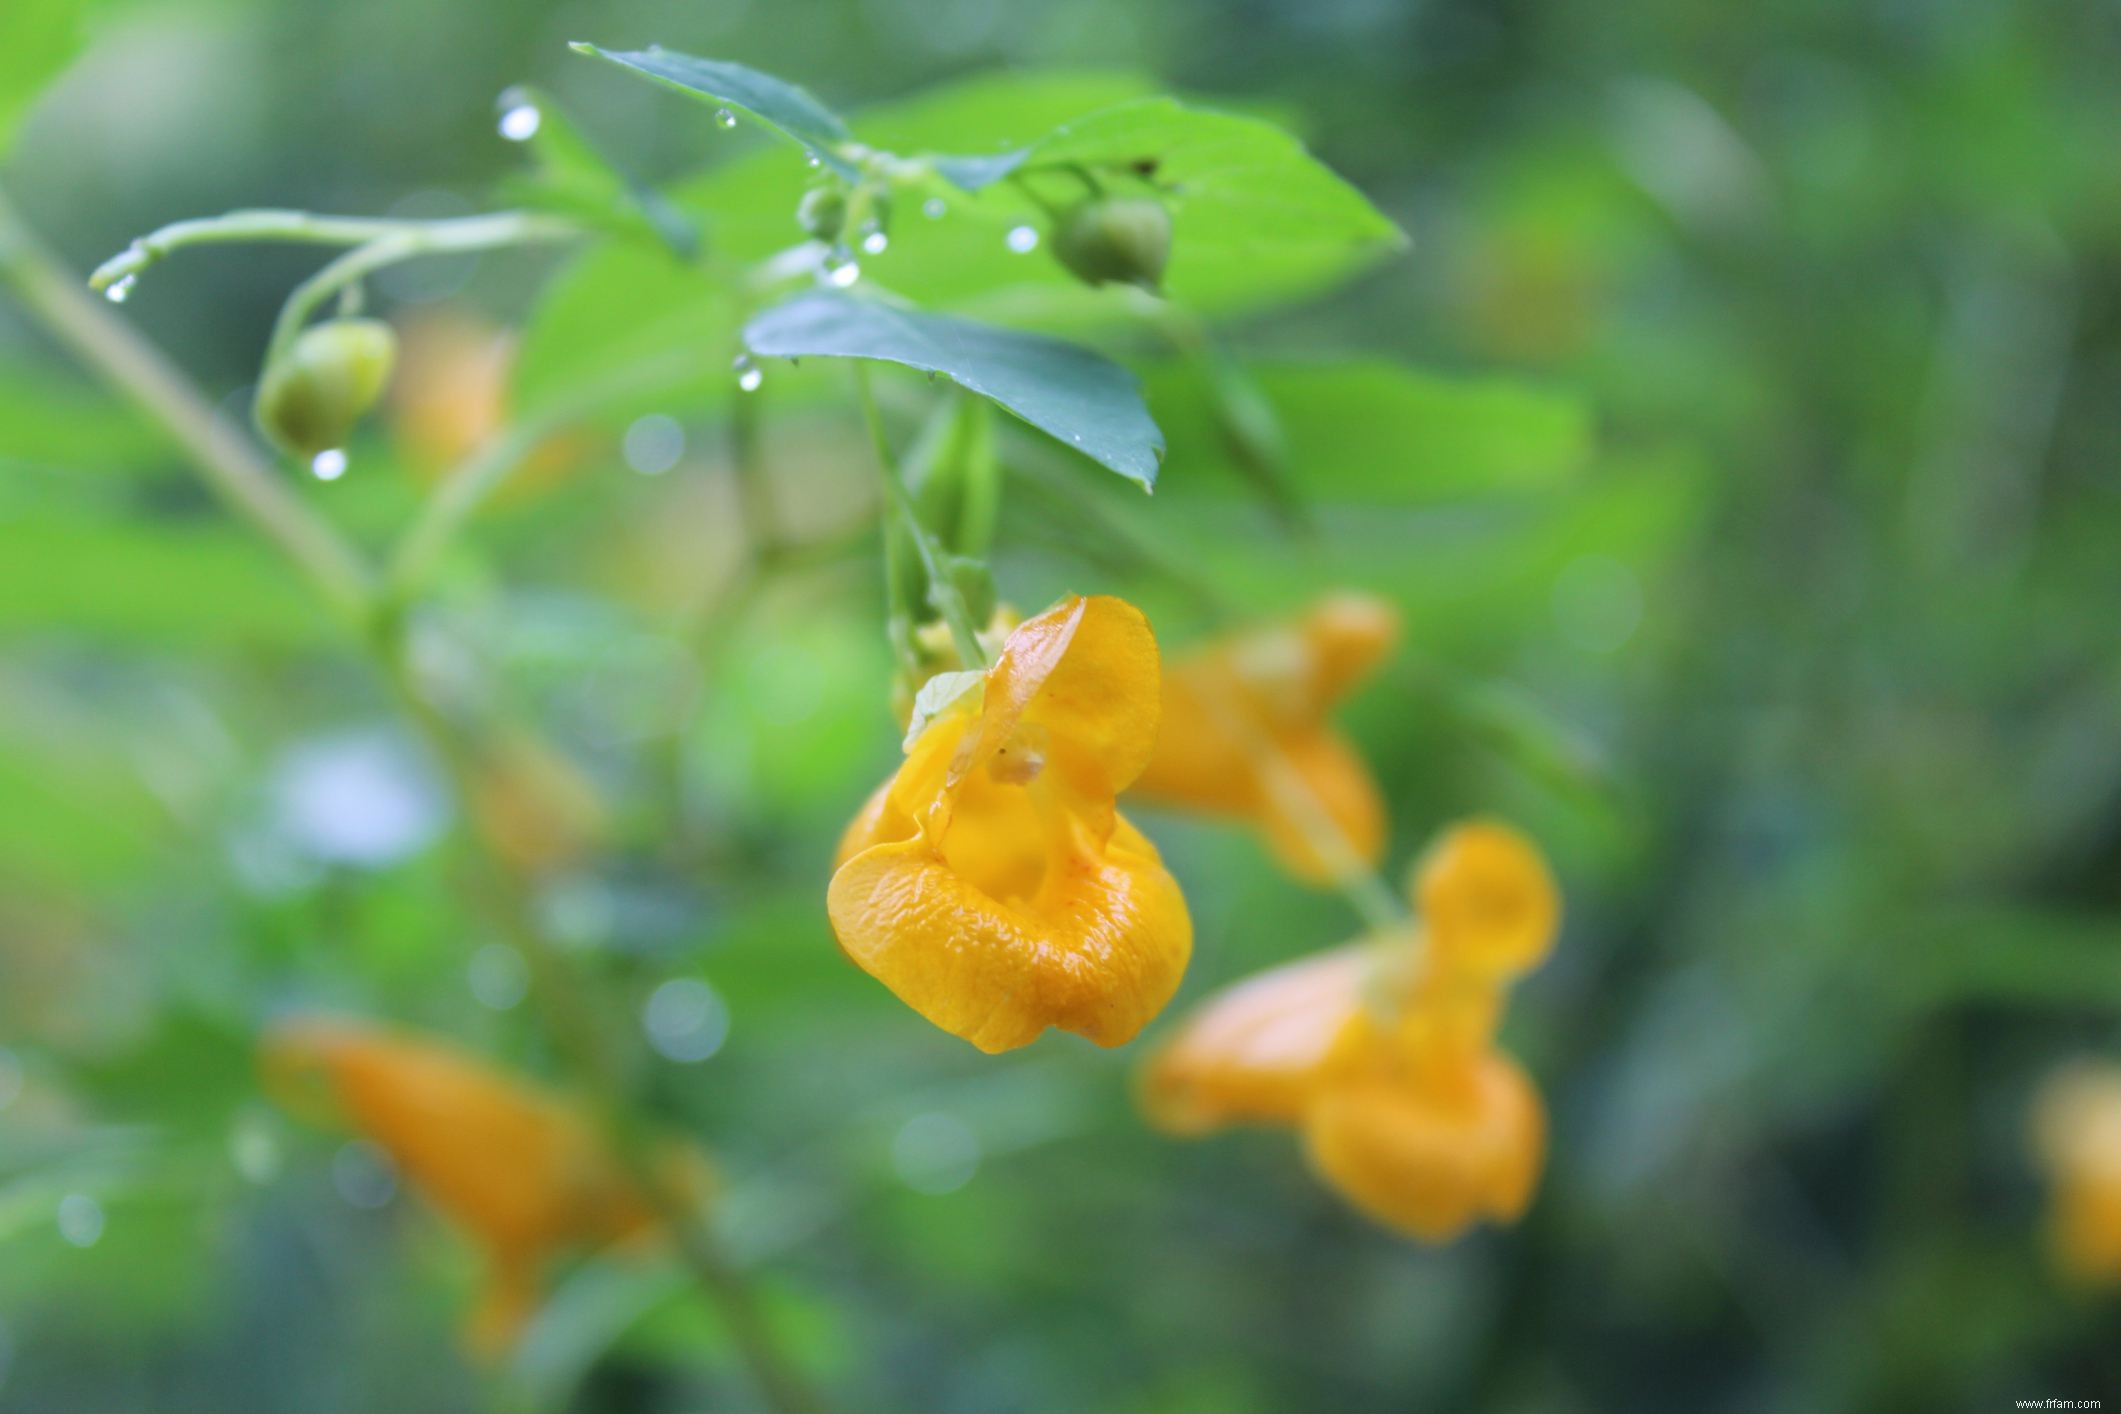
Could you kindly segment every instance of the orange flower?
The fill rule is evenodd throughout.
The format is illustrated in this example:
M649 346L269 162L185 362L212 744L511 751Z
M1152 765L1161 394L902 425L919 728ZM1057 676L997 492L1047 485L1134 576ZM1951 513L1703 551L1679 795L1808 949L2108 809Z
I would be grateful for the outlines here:
M2051 1242L2058 1265L2074 1279L2102 1285L2121 1283L2121 1067L2081 1062L2053 1075L2043 1084L2035 1106L2033 1135L2036 1152L2052 1181Z
M468 1342L480 1355L496 1356L514 1340L537 1306L545 1263L563 1251L597 1248L653 1233L657 1223L646 1199L616 1162L583 1112L451 1047L351 1022L305 1019L280 1026L265 1038L260 1057L270 1085L291 1108L336 1120L366 1136L391 1156L408 1183L485 1251L489 1266L488 1288L468 1326ZM704 1158L691 1149L672 1147L662 1158L678 1190L702 1198L710 1182Z
M1425 1240L1447 1239L1479 1219L1513 1220L1528 1203L1544 1158L1544 1114L1537 1092L1518 1066L1493 1048L1508 983L1545 957L1559 923L1558 894L1536 847L1506 827L1476 820L1447 831L1425 857L1414 880L1419 929L1404 936L1385 936L1272 969L1208 999L1152 1057L1144 1073L1142 1100L1151 1121L1170 1132L1195 1136L1234 1123L1262 1123L1299 1129L1319 1176L1375 1220Z
M1384 848L1385 820L1379 792L1365 764L1327 720L1334 705L1386 655L1397 635L1397 615L1389 604L1365 594L1337 594L1321 600L1296 622L1259 629L1214 644L1174 666L1164 677L1162 725L1153 756L1133 788L1139 798L1255 822L1286 869L1306 881L1325 882L1374 864Z
M1154 637L1140 611L1117 599L1103 596L1068 600L1015 628L996 663L969 693L921 728L898 774L872 797L844 835L828 896L829 919L845 954L933 1023L991 1053L1024 1045L1053 1025L1111 1047L1131 1039L1175 992L1190 952L1191 925L1181 893L1152 845L1114 809L1115 796L1141 771L1156 730L1158 658Z

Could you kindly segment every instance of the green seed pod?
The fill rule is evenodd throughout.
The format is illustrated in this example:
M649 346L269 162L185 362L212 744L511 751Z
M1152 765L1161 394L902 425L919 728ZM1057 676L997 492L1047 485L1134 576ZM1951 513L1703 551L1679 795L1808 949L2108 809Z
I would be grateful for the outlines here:
M797 221L804 231L815 238L829 243L838 239L845 223L847 208L846 196L838 187L817 187L805 192L797 207Z
M1082 202L1061 218L1054 240L1055 255L1066 268L1088 284L1130 283L1153 292L1158 289L1170 251L1172 231L1170 215L1160 201L1149 197L1095 197Z
M345 444L359 418L374 405L389 380L397 346L391 326L374 319L334 319L303 330L285 356L266 370L255 402L255 420L270 440L290 454L306 459Z

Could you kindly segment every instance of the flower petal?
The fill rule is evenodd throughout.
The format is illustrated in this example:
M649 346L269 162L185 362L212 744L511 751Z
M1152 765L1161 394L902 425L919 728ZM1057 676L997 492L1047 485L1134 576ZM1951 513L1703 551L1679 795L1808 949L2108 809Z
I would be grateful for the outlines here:
M1357 944L1308 957L1255 975L1206 999L1163 1045L1144 1071L1140 1099L1151 1121L1171 1133L1200 1134L1237 1122L1296 1124L1319 1069L1345 1025L1362 1004L1362 987L1376 965L1376 951L1370 944Z
M1098 841L1077 821L1066 854L1049 869L1034 899L1000 901L952 867L940 844L925 831L904 841L871 845L836 871L828 893L828 912L845 952L928 1020L990 1053L1026 1045L1051 1025L1080 1034L1105 1047L1125 1043L1170 1000L1190 954L1191 926L1182 895L1151 844L1119 816L1108 840Z
M1560 897L1555 881L1537 847L1519 832L1494 821L1475 820L1453 827L1434 844L1419 863L1412 892L1439 965L1496 977L1513 976L1535 967L1551 949L1560 921Z
M1546 1119L1536 1088L1508 1057L1489 1051L1470 1061L1459 1074L1441 1082L1432 1077L1411 1084L1406 1076L1382 1070L1334 1079L1321 1087L1305 1114L1307 1155L1322 1178L1373 1220L1426 1241L1447 1241L1481 1218L1512 1222L1530 1202L1543 1161Z
M1074 748L1072 754L1090 773L1074 785L1089 794L1117 794L1140 774L1154 747L1160 703L1160 661L1155 639L1145 617L1132 605L1111 596L1072 597L1016 627L988 676L979 733L969 741L951 771L955 781L987 761L1024 727L1038 727Z

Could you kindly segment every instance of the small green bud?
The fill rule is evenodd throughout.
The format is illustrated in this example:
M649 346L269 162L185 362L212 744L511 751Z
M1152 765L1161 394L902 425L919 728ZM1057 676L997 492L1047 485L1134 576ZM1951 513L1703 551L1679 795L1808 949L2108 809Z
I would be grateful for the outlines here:
M805 192L797 207L797 220L802 229L815 238L829 243L838 239L845 223L847 208L846 196L838 187L817 187Z
M1066 268L1088 284L1130 283L1154 292L1159 286L1170 251L1172 229L1170 215L1161 202L1151 197L1093 197L1079 204L1062 217L1054 240L1055 255Z
M303 330L283 358L266 370L255 403L255 419L271 441L290 454L308 459L323 451L344 446L358 420L376 403L389 379L397 346L391 326L374 319L336 319Z

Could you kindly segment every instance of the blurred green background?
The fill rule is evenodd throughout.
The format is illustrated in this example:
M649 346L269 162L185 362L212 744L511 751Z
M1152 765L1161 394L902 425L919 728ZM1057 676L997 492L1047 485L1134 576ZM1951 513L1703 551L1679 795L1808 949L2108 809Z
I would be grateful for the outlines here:
M762 394L776 515L827 552L723 600L741 547L725 443L727 331L701 339L709 384L640 408L660 421L585 435L556 485L505 500L473 526L413 628L422 669L492 721L545 734L596 800L594 847L552 843L540 916L646 1025L652 1102L716 1153L732 1187L724 1222L791 1345L849 1409L1128 1411L2005 1408L2018 1397L2121 1398L2121 1307L2051 1275L2024 1126L2032 1086L2065 1058L2121 1052L2121 11L2096 0L1704 4L796 0L781 3L147 0L94 10L84 54L27 115L3 176L11 197L77 271L163 221L251 204L429 215L479 210L522 157L495 133L495 95L534 82L634 171L661 182L768 147L564 47L661 43L786 74L850 114L986 70L1103 73L1286 122L1414 236L1413 249L1312 300L1241 308L1223 326L1280 407L1305 524L1293 527L1234 470L1192 377L1128 344L1172 449L1156 499L1024 443L996 556L1002 591L1028 610L1069 589L1135 596L1174 650L1209 628L1197 602L1126 549L1136 535L1262 615L1342 584L1390 594L1408 619L1401 669L1358 694L1344 720L1388 787L1395 875L1445 821L1493 811L1546 844L1569 901L1563 943L1514 1003L1505 1039L1549 1097L1554 1139L1543 1190L1525 1222L1431 1251L1368 1227L1311 1180L1283 1134L1173 1144L1144 1130L1128 1098L1132 1060L1062 1036L992 1059L924 1024L837 955L822 898L837 831L895 760L865 444L829 371L772 369ZM260 1026L291 1007L337 1007L449 1035L531 1074L554 1075L515 960L487 919L447 792L373 672L295 574L205 493L173 450L0 297L0 1410L743 1409L751 1404L718 1325L657 1263L590 1262L566 1274L516 1365L499 1378L464 1363L455 1331L475 1276L466 1248L342 1139L288 1121L259 1093L249 1057ZM1346 905L1281 878L1243 831L1141 811L1192 902L1199 942L1180 1005L1239 975L1353 935ZM251 246L184 253L143 279L125 314L240 416L274 310L317 252ZM372 287L385 316L529 324L520 396L563 383L666 307L620 279L588 327L537 328L550 251L406 265ZM300 494L366 546L387 544L428 486L384 420L355 445L347 477ZM745 217L796 238L782 198Z

